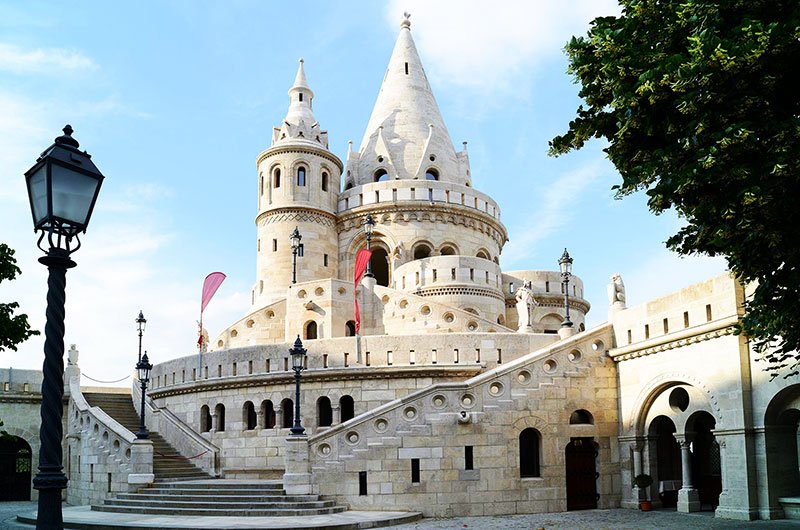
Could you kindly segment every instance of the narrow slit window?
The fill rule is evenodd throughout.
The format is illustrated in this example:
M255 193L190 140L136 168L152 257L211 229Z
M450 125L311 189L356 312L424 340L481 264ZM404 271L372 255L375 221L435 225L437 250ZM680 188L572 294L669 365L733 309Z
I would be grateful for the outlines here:
M707 304L706 307L706 317L709 322L712 320L712 308L710 304Z
M465 463L464 470L474 470L473 457L473 446L465 446Z
M420 459L416 458L411 458L411 482L415 484L420 484Z
M688 311L687 311L683 313L684 320L684 324L685 328L688 328L690 324L689 321L689 315Z
M359 471L359 496L367 496L367 471Z
M409 73L409 66L408 62L405 62L405 74L408 75Z
M663 321L663 330L664 334L670 333L669 332L669 323L668 318L664 318Z

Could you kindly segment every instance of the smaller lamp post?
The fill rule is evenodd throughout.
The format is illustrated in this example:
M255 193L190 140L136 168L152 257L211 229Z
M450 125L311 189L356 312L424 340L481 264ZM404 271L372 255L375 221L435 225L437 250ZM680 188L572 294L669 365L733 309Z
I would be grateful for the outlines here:
M561 257L558 261L562 278L562 282L564 285L564 298L565 318L561 325L562 328L571 328L573 325L569 315L569 297L568 293L569 281L572 274L572 267L573 259L570 257L566 247Z
M139 430L136 434L138 439L148 439L149 435L145 425L145 399L147 384L149 380L150 372L153 366L149 361L146 351L139 361L136 366L141 387L141 406L140 425Z
M370 214L368 214L364 224L364 227L367 240L367 250L371 250L371 239L373 231L375 224L374 220ZM371 258L367 264L367 268L364 277L374 277L371 268Z
M292 280L292 284L296 284L296 267L297 257L300 246L300 242L302 238L297 226L290 236L290 242L292 250L293 258Z
M305 429L301 426L300 411L300 385L301 371L305 369L306 355L307 350L303 346L299 334L293 346L289 351L292 362L292 368L295 373L295 384L296 388L295 397L295 402L294 425L290 430L293 435L299 436L305 434Z
M143 314L142 310L140 310L139 314L135 321L137 323L139 343L138 348L138 361L141 361L142 355L142 339L143 333L145 329L146 323L147 322Z

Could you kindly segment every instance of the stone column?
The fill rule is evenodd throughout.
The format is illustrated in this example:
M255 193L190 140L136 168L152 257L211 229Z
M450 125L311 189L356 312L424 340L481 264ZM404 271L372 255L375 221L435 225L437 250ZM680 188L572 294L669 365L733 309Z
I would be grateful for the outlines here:
M691 468L692 467L690 446L693 438L692 434L688 433L682 437L675 436L679 442L681 450L682 478L682 486L678 493L677 511L685 513L699 511L701 507L699 499L699 495L693 484Z
M633 478L643 473L643 457L644 439L638 439L631 444L633 463ZM647 490L639 487L633 486L633 498L636 503L647 500L648 494Z
M276 419L275 428L277 429L282 428L283 424L283 411L281 405L275 406L275 410Z
M152 442L148 439L136 439L131 446L131 452L130 463L131 473L127 474L128 492L135 492L140 488L150 485L154 482L153 463L153 447Z
M210 433L213 433L217 431L217 415L216 410L210 412L211 420L211 424L209 430Z
M336 425L340 423L341 423L341 409L339 404L333 404L333 402L331 406L332 408L332 425Z
M259 407L258 411L257 412L257 424L259 429L265 429L266 427L266 416L264 412L263 407Z
M285 457L285 471L283 478L284 489L287 495L306 495L312 493L312 489L310 469L308 438L305 434L297 436L290 436L286 438Z

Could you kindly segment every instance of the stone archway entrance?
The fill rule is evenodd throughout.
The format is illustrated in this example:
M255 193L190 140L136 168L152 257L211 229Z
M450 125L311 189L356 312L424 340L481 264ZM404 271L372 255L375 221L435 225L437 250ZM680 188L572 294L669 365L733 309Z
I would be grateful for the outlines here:
M389 258L387 250L381 246L373 246L370 261L371 270L375 278L377 284L382 286L389 287Z
M29 501L31 494L31 465L32 453L30 445L23 439L15 436L0 439L0 501Z
M652 422L649 429L650 454L655 460L655 465L651 464L650 469L657 472L653 475L654 482L653 495L659 494L663 507L675 507L677 503L677 496L682 484L681 455L680 446L675 437L676 427L673 421L665 416L658 416Z
M691 445L692 456L691 460L693 481L698 493L701 506L708 505L715 509L719 503L719 497L722 490L721 463L720 447L714 436L713 431L716 422L711 414L702 411L693 415L687 428L695 433Z
M572 438L565 451L567 510L596 509L598 501L596 459L598 455L598 450L593 438Z

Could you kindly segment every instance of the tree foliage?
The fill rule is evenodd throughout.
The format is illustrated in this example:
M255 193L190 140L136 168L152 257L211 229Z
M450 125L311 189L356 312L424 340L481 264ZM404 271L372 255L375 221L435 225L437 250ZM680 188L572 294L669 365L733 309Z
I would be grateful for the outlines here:
M16 301L8 303L0 303L0 352L9 349L16 351L17 345L34 335L39 335L39 331L31 329L26 314L13 315L19 305ZM7 280L12 280L21 272L17 265L14 256L15 251L5 244L0 243L0 282Z
M667 246L681 254L724 255L732 272L755 290L745 303L746 311L738 327L768 362L767 369L796 376L800 362L800 178L800 3L796 0L621 0L622 16L595 18L587 36L572 38L565 48L570 60L569 71L581 86L580 95L584 101L566 133L551 140L550 153L556 156L581 147L593 137L609 141L605 151L623 179L616 187L618 198L644 189L650 210L657 214L674 207L687 224L667 240Z

